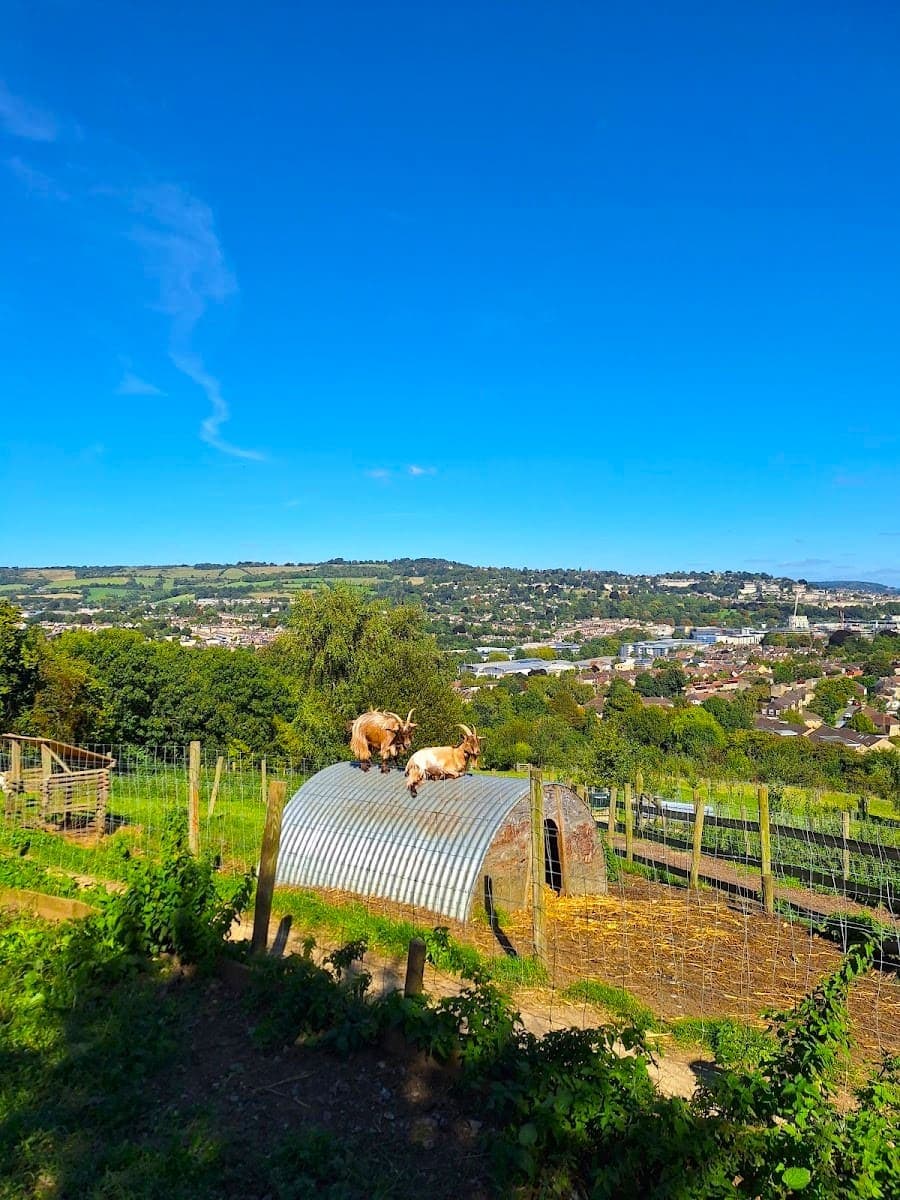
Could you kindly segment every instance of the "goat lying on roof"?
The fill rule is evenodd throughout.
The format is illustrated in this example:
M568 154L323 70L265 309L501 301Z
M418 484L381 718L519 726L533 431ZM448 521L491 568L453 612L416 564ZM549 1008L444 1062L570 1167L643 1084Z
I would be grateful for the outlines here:
M459 777L467 772L470 761L476 761L480 751L480 743L474 727L460 725L464 735L459 747L436 747L424 748L414 753L410 758L406 768L407 787L411 795L416 797L418 785L425 779L450 779Z
M371 710L356 718L351 727L351 749L358 759L363 770L370 769L372 754L377 753L381 758L381 773L387 773L390 763L401 754L407 754L411 748L412 732L417 726L410 720L415 709L411 709L405 721L395 713L389 711Z

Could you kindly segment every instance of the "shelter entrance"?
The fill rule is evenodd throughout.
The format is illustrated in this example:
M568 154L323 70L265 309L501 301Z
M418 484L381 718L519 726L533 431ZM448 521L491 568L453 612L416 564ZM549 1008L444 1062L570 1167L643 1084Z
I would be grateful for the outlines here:
M562 866L559 839L559 832L556 822L547 817L544 821L544 849L545 871L545 883L560 895L562 888Z

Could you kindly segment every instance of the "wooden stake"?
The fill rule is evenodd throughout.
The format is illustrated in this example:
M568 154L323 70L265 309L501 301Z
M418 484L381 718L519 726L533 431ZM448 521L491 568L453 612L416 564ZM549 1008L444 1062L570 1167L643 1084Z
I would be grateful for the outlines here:
M771 849L769 807L769 794L767 785L760 785L758 789L760 843L761 851L761 886L762 902L766 913L774 913L774 887L771 869Z
M612 838L616 831L616 826L618 795L618 788L614 785L610 785L609 790L608 831L609 846L612 847Z
M746 803L740 801L740 818L744 831L744 858L750 858L750 831L746 826Z
M421 995L424 989L424 970L426 958L426 944L422 938L412 938L409 944L404 993L406 997Z
M265 756L263 756L261 760L261 790L260 797L263 804L267 803L268 788L267 787L267 765Z
M841 829L843 845L842 852L842 875L845 885L850 877L850 852L847 844L850 836L850 814L848 810L841 811Z
M18 784L21 780L22 776L21 757L21 743L15 740L10 740L10 769L8 773L8 778L10 783Z
M562 786L555 786L557 837L560 873L560 895L565 896L569 895L568 886L568 871L565 830L563 802L562 795ZM584 799L587 804L585 793Z
M208 820L213 814L220 786L225 761L224 756L220 755L217 758L213 785L208 804Z
M189 785L188 808L188 836L190 853L198 856L200 847L199 830L200 773L201 757L201 745L199 741L191 741L189 748Z
M702 838L705 808L700 789L695 788L693 794L694 818L691 862L689 883L691 888L699 888L699 872L702 849Z
M632 784L626 783L624 789L624 812L625 834L626 861L633 862L633 823L634 822Z
M256 893L253 930L251 942L251 953L263 953L266 949L274 888L283 813L287 792L287 782L272 779L268 785L267 809L261 849L258 881Z
M546 962L546 940L543 891L545 878L543 798L543 787L541 771L530 767L532 867L532 911L533 933L533 954L542 962Z

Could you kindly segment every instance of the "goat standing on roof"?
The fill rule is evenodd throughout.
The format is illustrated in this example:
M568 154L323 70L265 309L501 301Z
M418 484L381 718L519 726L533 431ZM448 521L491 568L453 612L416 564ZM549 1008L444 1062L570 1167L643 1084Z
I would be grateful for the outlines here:
M411 709L405 721L397 714L389 711L371 710L356 718L351 727L351 749L358 759L363 770L369 770L373 753L379 754L381 761L381 773L387 773L391 762L395 761L400 754L407 754L411 748L412 732L417 726L410 720L415 709Z
M474 727L470 727L460 724L464 735L459 747L436 747L424 748L414 753L410 758L406 768L407 787L411 796L415 797L420 783L427 779L450 779L457 778L466 773L472 760L476 763L480 750L480 742Z

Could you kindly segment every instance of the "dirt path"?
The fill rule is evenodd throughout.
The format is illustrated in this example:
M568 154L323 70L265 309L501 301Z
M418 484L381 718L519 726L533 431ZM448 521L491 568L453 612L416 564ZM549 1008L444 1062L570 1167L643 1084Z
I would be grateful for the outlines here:
M513 1004L520 1013L524 1027L538 1038L555 1029L575 1027L580 1029L593 1027L604 1022L604 1016L592 1005L567 1002L553 987L520 989L513 994ZM652 1035L648 1039L654 1047L656 1061L649 1064L649 1073L664 1095L690 1098L699 1080L713 1065L711 1057L676 1047L666 1035ZM361 966L372 975L371 994L379 996L404 988L406 961L404 956L391 956L369 949ZM458 994L467 981L437 970L431 963L425 963L425 990L432 997L438 998ZM302 953L305 933L290 931L284 946L284 953ZM252 932L252 919L233 925L232 938L249 939ZM337 943L323 940L317 943L315 957L319 960L337 947ZM269 931L269 947L275 944L280 922L272 920Z

